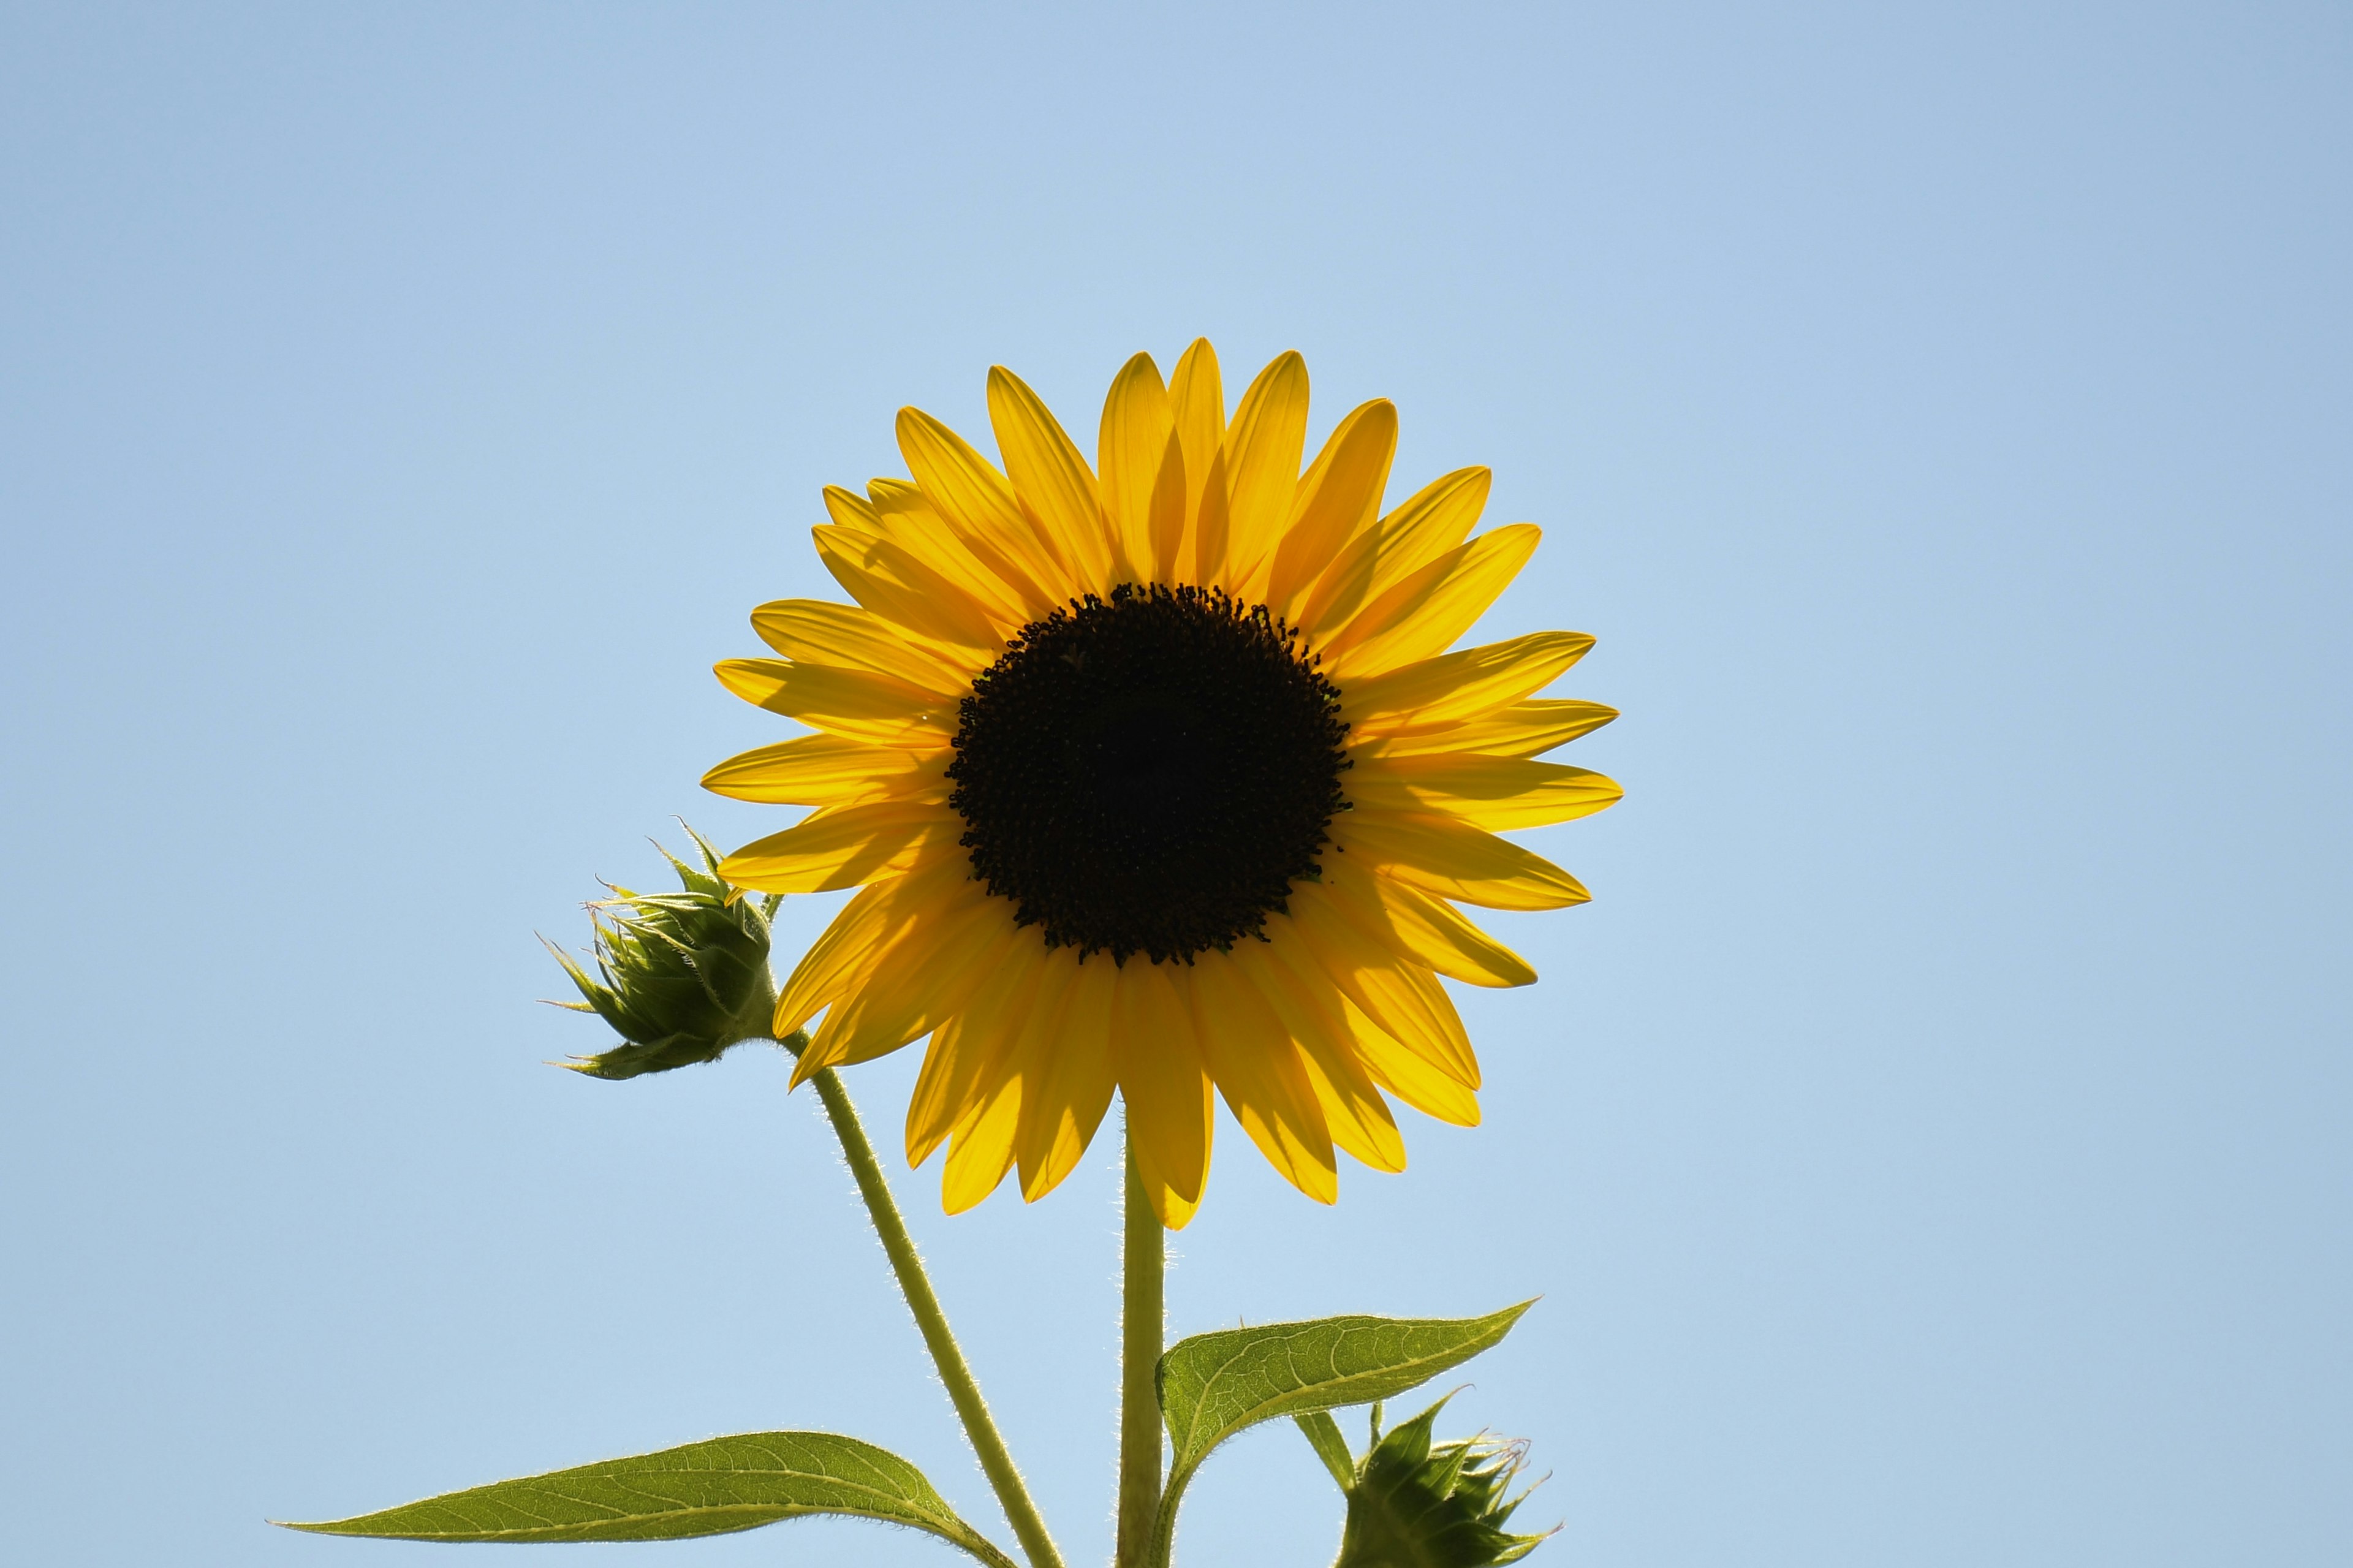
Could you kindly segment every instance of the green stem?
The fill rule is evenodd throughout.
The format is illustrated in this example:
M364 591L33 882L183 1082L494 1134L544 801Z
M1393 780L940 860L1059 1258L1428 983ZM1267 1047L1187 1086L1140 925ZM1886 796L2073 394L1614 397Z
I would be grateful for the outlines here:
M1153 1550L1155 1521L1161 1501L1163 1432L1155 1377L1165 1333L1164 1285L1165 1238L1139 1175L1131 1138L1125 1156L1121 1408L1116 1568L1146 1568Z
M1009 1455L945 1318L846 1089L836 1071L827 1068L811 1077L903 1294L979 1462L1033 1568L1063 1568L1062 1561Z

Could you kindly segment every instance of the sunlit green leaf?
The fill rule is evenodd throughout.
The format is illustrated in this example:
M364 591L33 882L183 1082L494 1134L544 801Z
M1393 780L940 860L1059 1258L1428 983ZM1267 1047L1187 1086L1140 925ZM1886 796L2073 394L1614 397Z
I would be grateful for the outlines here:
M288 1528L327 1534L446 1542L609 1542L666 1540L734 1532L796 1517L816 1514L852 1515L912 1527L944 1539L996 1568L1013 1568L1008 1558L958 1517L914 1466L886 1450L850 1437L816 1432L777 1432L731 1436L479 1487L342 1521L290 1524Z
M1523 1303L1484 1317L1462 1320L1407 1320L1348 1316L1218 1331L1184 1340L1163 1355L1158 1373L1160 1404L1175 1452L1159 1519L1160 1561L1166 1561L1176 1511L1191 1476L1211 1451L1229 1437L1265 1420L1386 1399L1413 1388L1499 1342L1532 1303Z

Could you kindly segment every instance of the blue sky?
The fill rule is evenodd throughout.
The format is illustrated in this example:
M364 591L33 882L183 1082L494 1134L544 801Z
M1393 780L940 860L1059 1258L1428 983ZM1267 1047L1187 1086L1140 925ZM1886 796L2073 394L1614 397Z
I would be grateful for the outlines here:
M1590 907L1496 921L1544 982L1462 998L1490 1083L1481 1130L1410 1124L1408 1173L1345 1173L1336 1209L1296 1198L1231 1128L1168 1289L1175 1331L1347 1310L1460 1315L1545 1298L1450 1414L1535 1441L1545 1563L2191 1565L2338 1561L2353 1551L2353 1068L2347 1056L2348 498L2353 497L2353 21L2331 5L130 7L0 5L0 805L5 805L5 1089L0 1089L0 1493L26 1562L336 1564L431 1555L264 1527L736 1429L840 1428L894 1447L998 1529L813 1109L772 1055L616 1086L540 1065L598 1045L532 933L579 944L596 877L649 881L672 813L731 845L781 823L695 788L711 762L782 732L710 679L763 599L834 592L807 543L820 485L897 472L891 416L913 402L979 436L986 367L1011 364L1082 431L1122 359L1211 335L1234 384L1285 347L1306 354L1321 430L1367 396L1399 405L1398 492L1467 462L1496 470L1490 519L1542 523L1546 546L1482 630L1576 626L1600 643L1558 689L1626 711L1567 756L1627 784L1621 807L1528 838L1594 888ZM1074 1563L1109 1547L1116 1220L1110 1140L1047 1202L940 1216L934 1165L899 1184L981 1375ZM1339 1500L1296 1435L1270 1427L1210 1463L1188 1507L1183 1562L1328 1562ZM935 1542L843 1521L625 1552L634 1562L942 1562ZM851 1075L880 1142L894 1142L914 1056ZM821 897L782 917L787 957L828 918Z

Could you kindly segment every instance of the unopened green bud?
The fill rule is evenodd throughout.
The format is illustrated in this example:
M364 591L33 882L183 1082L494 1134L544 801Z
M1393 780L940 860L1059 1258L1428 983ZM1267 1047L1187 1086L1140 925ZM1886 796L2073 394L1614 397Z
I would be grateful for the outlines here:
M688 827L704 863L700 870L661 849L682 882L680 893L644 895L610 884L614 898L588 905L595 926L595 961L601 981L564 951L547 943L585 999L556 1005L600 1016L628 1043L609 1051L560 1064L590 1076L615 1080L716 1059L726 1048L745 1040L770 1038L775 994L769 964L769 920L781 898L744 895L717 877L718 857L711 846Z
M1371 1447L1354 1466L1354 1480L1344 1487L1348 1499L1342 1546L1334 1568L1482 1568L1515 1562L1535 1549L1546 1535L1515 1535L1504 1528L1526 1492L1506 1496L1525 1461L1525 1444L1484 1437L1432 1442L1433 1424L1447 1400L1441 1399L1420 1415L1383 1434L1378 1405L1373 1406ZM1321 1454L1339 1440L1335 1426L1309 1433Z

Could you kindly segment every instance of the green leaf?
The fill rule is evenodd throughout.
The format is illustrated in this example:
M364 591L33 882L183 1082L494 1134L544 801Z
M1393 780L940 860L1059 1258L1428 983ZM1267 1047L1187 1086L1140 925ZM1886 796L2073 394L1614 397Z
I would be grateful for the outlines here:
M1309 1414L1295 1415L1293 1420L1345 1493L1356 1481L1354 1458L1337 1424L1328 1411L1316 1411Z
M1220 1331L1185 1339L1163 1355L1158 1373L1160 1403L1175 1449L1174 1472L1190 1472L1219 1443L1240 1430L1273 1417L1366 1403L1404 1393L1500 1342L1532 1303L1528 1301L1482 1318L1461 1320L1398 1320L1367 1316L1345 1316Z
M852 1515L914 1528L941 1537L996 1568L1015 1568L1007 1556L957 1516L914 1466L881 1447L845 1436L816 1432L775 1432L731 1436L474 1488L343 1521L287 1524L287 1528L324 1534L445 1542L607 1542L667 1540L735 1532L794 1517L816 1514Z
M1175 1452L1157 1523L1156 1562L1167 1563L1176 1514L1190 1478L1208 1454L1229 1436L1266 1420L1385 1399L1413 1388L1499 1342L1533 1301L1467 1320L1401 1320L1356 1315L1212 1332L1181 1341L1163 1356L1158 1368L1158 1394Z

